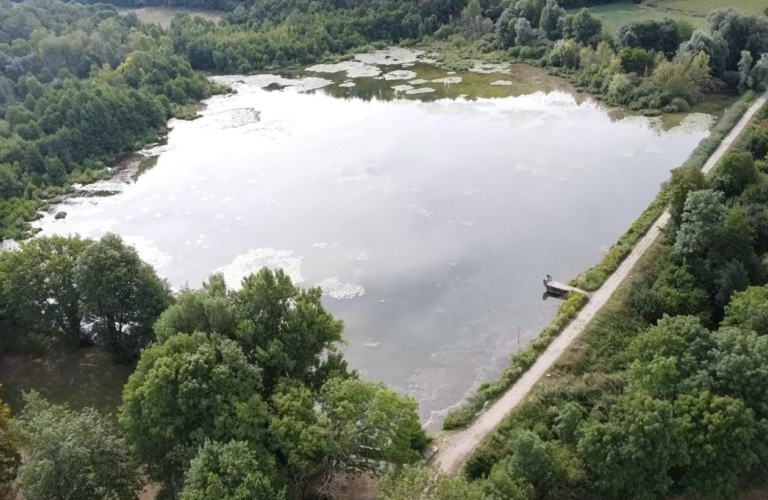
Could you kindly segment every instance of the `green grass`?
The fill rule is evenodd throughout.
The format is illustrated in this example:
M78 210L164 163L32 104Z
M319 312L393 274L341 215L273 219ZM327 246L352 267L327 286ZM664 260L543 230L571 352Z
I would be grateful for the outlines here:
M34 389L51 402L58 404L68 404L74 409L93 407L105 414L115 414L122 397L122 389L135 366L115 365L99 347L83 348L77 352L51 353L35 358L22 355L6 355L0 358L0 398L9 404L13 414L19 413L23 405L22 392Z
M168 28L174 16L177 14L187 13L191 16L199 16L205 19L216 22L222 17L222 13L215 11L206 11L183 8L169 7L142 7L140 8L118 8L117 11L124 15L132 12L136 14L140 21L147 23L151 23L158 24L164 28Z
M693 15L704 16L711 11L731 6L746 14L762 14L767 5L765 0L654 0L648 6L659 9L668 9Z
M732 6L746 14L762 14L766 6L765 0L654 0L640 5L630 0L597 6L588 9L603 23L603 31L613 36L621 26L631 21L662 20L666 18L670 18L676 21L683 20L688 22L698 29L707 30L706 15L711 11Z
M693 13L673 11L658 8L653 5L640 5L631 1L627 1L592 7L588 10L603 23L603 31L613 36L621 26L631 21L636 21L655 20L660 21L666 18L670 18L676 21L683 20L690 22L696 29L707 29L707 24L706 19Z

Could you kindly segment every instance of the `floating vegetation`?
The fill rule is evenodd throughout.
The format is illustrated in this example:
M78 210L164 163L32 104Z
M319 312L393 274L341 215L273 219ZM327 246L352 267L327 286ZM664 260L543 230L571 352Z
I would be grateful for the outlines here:
M355 60L370 65L400 65L411 64L425 60L420 57L426 53L421 50L416 50L398 47L390 47L385 49L379 50L373 52L360 54L355 54Z
M263 89L271 85L275 84L301 92L306 92L318 89L332 84L332 81L322 78L317 77L289 78L279 75L271 74L256 74L247 76L237 75L221 75L210 77L214 82L231 87L240 92L252 93L254 88L259 89Z
M396 85L398 86L394 86L391 88L397 92L405 92L414 89L414 87L410 85Z
M323 294L336 299L345 299L365 295L365 289L359 285L340 282L336 276L331 278L327 278L317 283L316 286L322 287Z
M291 279L294 284L302 283L304 279L301 272L302 257L294 257L292 251L274 249L269 247L250 250L244 254L239 255L229 264L214 271L222 273L228 286L235 290L241 288L243 278L251 274L257 273L261 268L266 267L274 269L282 269Z
M410 95L430 93L435 91L435 89L428 87L421 87L416 89L408 90L407 89L406 94Z
M238 128L255 123L260 122L260 112L254 108L250 107L244 107L240 108L228 109L209 114L208 117L216 117L215 122L219 128L223 129Z
M486 74L497 73L508 74L512 73L508 63L487 63L479 61L474 61L473 67L469 68L469 71L477 73Z
M451 84L457 84L462 82L462 77L458 76L452 76L448 77L437 79L432 80L432 83L440 83L448 85Z
M384 74L383 77L386 80L409 80L413 79L417 76L416 72L408 70L397 70Z
M344 87L346 88L353 87L357 84L351 81L347 81L340 84L339 83L339 87Z
M151 265L157 270L161 269L171 262L172 256L162 251L156 246L152 240L142 236L129 235L127 236L123 236L124 241L130 245L134 246L136 250L142 259L143 260Z
M358 61L346 61L332 64L318 64L307 68L307 71L318 73L332 73L345 72L348 78L376 77L382 72L378 67Z
M701 132L710 130L716 121L716 117L710 114L704 113L690 113L683 118L679 125L674 127L669 130L670 133L680 133L689 134L693 132Z
M408 81L408 84L413 85L420 85L428 82L428 80L422 79L416 79Z

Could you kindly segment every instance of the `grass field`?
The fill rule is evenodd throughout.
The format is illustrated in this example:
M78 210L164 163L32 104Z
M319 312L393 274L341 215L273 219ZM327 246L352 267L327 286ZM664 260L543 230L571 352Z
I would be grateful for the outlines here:
M105 414L115 414L122 398L122 388L130 375L134 370L134 366L115 365L100 348L92 347L70 353L52 354L37 358L18 355L7 355L0 358L0 398L11 406L12 414L18 413L22 406L22 392L34 389L51 402L60 404L67 403L74 409L93 407Z
M171 7L144 7L140 8L118 8L120 14L135 13L140 20L145 23L154 23L166 28L170 26L171 21L176 14L188 13L192 16L198 16L216 22L222 17L222 13L214 11L205 11Z
M759 14L763 13L768 4L765 0L654 0L649 3L649 7L661 9L668 9L701 16L705 16L710 11L731 6L746 14Z
M706 16L710 11L731 6L746 14L762 14L768 3L764 0L653 0L637 4L630 0L626 1L593 7L589 9L603 24L604 31L612 35L616 33L621 26L631 21L660 20L670 18L677 21L684 20L692 24L695 28L707 30Z
M674 20L684 20L690 22L695 28L702 29L706 29L707 25L706 20L702 17L686 13L662 9L647 5L640 5L630 1L622 2L592 7L589 9L603 24L604 31L612 35L616 33L621 26L631 21L636 21L655 20L660 21L666 18L670 18Z

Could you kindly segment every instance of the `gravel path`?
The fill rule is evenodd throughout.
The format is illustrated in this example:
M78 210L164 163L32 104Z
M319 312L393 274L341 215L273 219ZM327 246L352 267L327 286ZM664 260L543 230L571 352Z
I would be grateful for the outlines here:
M504 417L524 399L534 386L550 369L561 355L582 332L599 310L603 307L622 281L627 277L633 267L660 234L660 230L668 222L670 215L666 210L657 220L649 231L636 245L629 255L599 289L592 294L589 302L579 313L572 323L556 338L528 371L498 400L483 413L466 429L442 435L437 444L439 450L434 458L434 463L444 472L450 475L457 474L464 462L481 442L490 433L503 421ZM716 165L754 115L768 99L767 91L747 111L703 167L702 171L706 174Z

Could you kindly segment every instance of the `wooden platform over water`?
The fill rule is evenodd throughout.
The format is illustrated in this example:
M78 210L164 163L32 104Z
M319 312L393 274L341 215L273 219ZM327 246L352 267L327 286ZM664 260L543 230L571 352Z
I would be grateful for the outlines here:
M553 280L551 276L547 275L543 282L547 293L557 296L563 296L572 291L587 295L589 294L582 290L560 282Z

